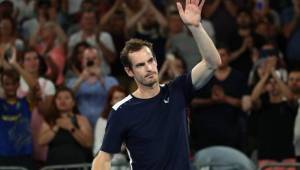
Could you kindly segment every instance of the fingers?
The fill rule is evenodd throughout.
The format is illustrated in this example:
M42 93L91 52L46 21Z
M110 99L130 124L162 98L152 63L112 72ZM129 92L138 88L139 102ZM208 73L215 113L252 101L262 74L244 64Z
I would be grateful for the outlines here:
M202 9L204 5L205 1L206 0L201 0L201 2L199 6L200 9Z
M180 16L182 17L184 12L183 9L183 8L180 2L178 2L176 3L178 11ZM187 1L189 0L185 0Z

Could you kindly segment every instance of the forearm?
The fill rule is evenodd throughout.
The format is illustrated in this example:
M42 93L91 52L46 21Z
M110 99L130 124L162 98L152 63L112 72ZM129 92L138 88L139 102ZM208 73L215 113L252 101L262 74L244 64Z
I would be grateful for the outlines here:
M92 136L87 134L86 134L79 129L77 129L73 132L71 132L76 141L81 145L86 148L91 148L92 146Z
M257 84L253 90L251 94L251 100L254 102L258 100L263 91L264 86L267 80L268 76L264 76Z
M40 133L38 140L38 144L41 145L46 145L50 143L52 141L56 134L58 130L59 129L55 128L50 129L50 128Z
M83 82L83 78L81 77L79 77L75 82L72 88L73 92L76 93L80 87L81 83Z
M11 63L11 64L16 71L22 76L28 85L30 89L34 89L35 86L38 85L38 80L32 76L25 70L16 62L15 62Z
M215 46L213 42L208 35L201 24L200 23L197 27L195 26L188 26L188 27L192 34L195 40L200 53L203 58L203 60L205 60L207 65L210 67L215 69L216 68L221 64L221 59L219 55L218 51Z
M101 17L100 22L99 22L101 27L103 27L107 25L109 20L110 20L112 16L115 12L117 8L118 7L114 5L110 10Z
M145 8L141 8L143 9L141 10L135 15L131 17L127 20L126 25L127 30L129 30L136 26L137 23L141 18L145 12L146 10Z
M278 77L276 74L276 73L273 72L272 74L278 84L280 90L283 96L285 97L290 101L292 101L294 97L293 98L293 94L287 85L279 78Z
M283 29L283 33L285 37L286 38L290 38L295 29L299 24L300 20L300 16L294 16L293 20L289 23L285 25L284 25Z
M225 96L224 98L224 102L232 106L236 107L241 108L241 100L240 99L229 96Z
M109 167L111 167L111 163L110 159L107 159L102 156L102 152L100 152L94 159L92 163L92 170L108 170L112 169Z
M105 46L99 39L97 43L99 47L102 52L105 59L108 63L113 63L116 59L116 54Z
M215 104L214 100L210 99L212 98L203 99L199 98L196 98L192 100L191 105L191 106L195 107L200 106L210 106Z

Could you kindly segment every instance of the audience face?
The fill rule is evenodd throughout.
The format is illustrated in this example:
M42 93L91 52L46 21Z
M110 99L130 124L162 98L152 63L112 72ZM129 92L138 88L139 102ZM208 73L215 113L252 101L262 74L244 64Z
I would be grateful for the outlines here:
M219 49L218 49L222 62L222 64L218 67L221 68L226 68L228 65L229 61L229 57L230 57L228 52L225 48L221 48Z
M2 19L0 23L0 35L6 35L4 36L11 35L13 34L13 23L8 19Z
M243 11L239 13L237 17L237 24L240 26L250 26L251 24L251 18L250 14L246 13L248 12Z
M54 23L52 23L48 22L44 24L41 28L41 39L46 40L55 40L56 35L55 32L55 27Z
M168 29L171 34L175 34L179 33L183 31L183 24L179 15L170 15L168 19Z
M2 78L2 85L6 98L15 98L16 96L17 90L19 86L19 82L5 75Z
M280 95L280 90L278 84L277 84L275 79L274 78L270 78L266 84L266 87L265 87L268 93L273 96L277 96Z
M118 102L124 98L125 98L126 94L124 92L116 90L116 92L115 90L112 96L111 103L110 102L111 106L112 106L116 104Z
M81 21L81 27L83 31L91 31L95 29L96 25L96 17L94 12L85 12L82 14Z
M38 73L39 69L39 59L37 53L33 51L31 51L26 53L25 52L23 64L24 69L30 73Z
M75 100L72 95L69 91L59 91L57 95L56 94L55 103L56 107L60 113L64 113L71 112L73 109L75 105Z
M101 62L99 57L98 54L97 50L93 48L88 48L84 50L83 55L83 60L82 65L83 63L82 68L84 68L93 66L96 67L100 67ZM88 63L92 61L93 63L93 65L89 65Z
M293 71L289 73L288 81L288 85L291 90L294 94L300 94L300 71Z

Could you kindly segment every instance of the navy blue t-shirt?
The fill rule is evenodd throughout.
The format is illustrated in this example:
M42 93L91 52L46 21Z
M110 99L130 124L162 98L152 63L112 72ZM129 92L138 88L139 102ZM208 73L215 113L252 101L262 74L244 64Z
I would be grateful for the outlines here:
M120 152L122 142L125 142L127 148L131 159L131 163L133 170L189 170L189 156L186 107L192 96L194 89L191 80L191 74L187 74L179 77L168 84L160 86L160 93L152 98L148 99L140 99L130 95L115 105L109 117L101 150L108 153L116 153Z

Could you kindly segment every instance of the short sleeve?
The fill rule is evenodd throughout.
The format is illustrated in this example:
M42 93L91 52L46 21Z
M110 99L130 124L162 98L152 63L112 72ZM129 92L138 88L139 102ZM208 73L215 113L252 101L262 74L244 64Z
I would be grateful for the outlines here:
M45 80L45 90L44 88L45 92L45 95L54 95L56 91L55 86L52 81L48 80Z
M103 142L100 150L109 153L118 153L121 151L121 147L124 137L125 127L121 120L122 120L118 111L113 110L110 114L105 131Z
M169 83L171 84L169 84L171 88L175 88L177 90L181 90L183 93L186 103L189 103L193 96L194 96L195 90L194 85L193 87L191 76L191 72L187 73L189 74L184 74L180 76L174 80Z

